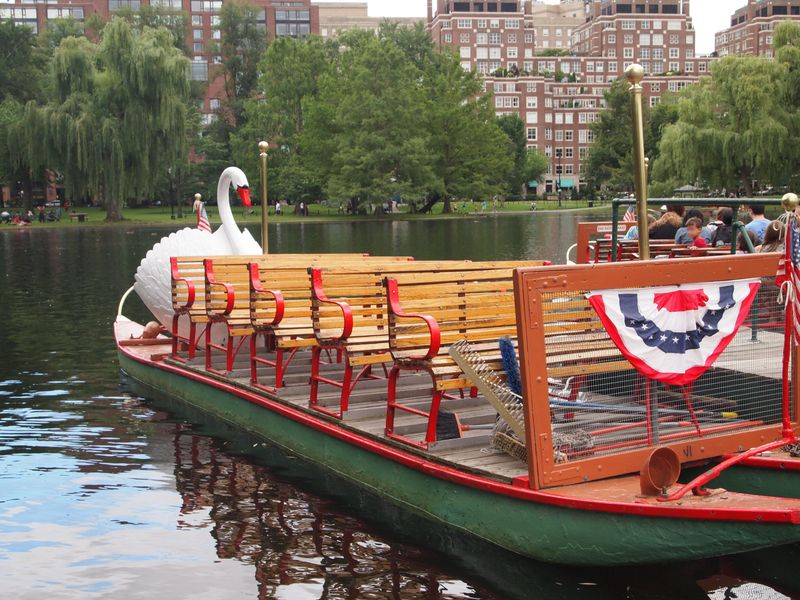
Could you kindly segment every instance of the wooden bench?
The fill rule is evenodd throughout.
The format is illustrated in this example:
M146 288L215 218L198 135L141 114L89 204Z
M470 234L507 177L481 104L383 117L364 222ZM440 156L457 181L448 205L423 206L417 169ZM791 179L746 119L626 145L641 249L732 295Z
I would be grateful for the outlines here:
M232 371L235 358L244 341L257 331L253 323L251 308L251 264L265 271L276 268L294 268L307 269L309 264L346 264L350 261L360 261L369 259L362 254L320 254L316 255L298 254L277 254L264 256L229 256L204 259L204 269L206 296L206 369L215 373L212 354L215 349L226 353L226 369L220 374L226 374ZM225 345L214 343L213 338L214 325L222 325L227 328ZM393 260L408 261L409 257L399 257ZM308 289L308 281L306 276L306 289Z
M188 360L194 359L196 353L197 337L197 325L207 323L207 319L205 303L205 275L203 257L170 257L172 306L174 313L172 323L172 358L183 361L179 353L180 345L185 343L188 347ZM186 317L189 322L189 336L185 337L179 334L179 322L181 317Z
M389 346L394 362L389 375L385 434L389 437L424 449L437 440L436 430L439 408L444 397L455 392L463 395L465 389L475 394L474 383L464 375L448 352L450 345L462 340L470 342L472 349L481 353L490 364L498 365L500 358L497 341L503 336L516 337L516 319L512 278L514 266L509 265L504 268L420 274L412 278L387 277L385 281L389 311ZM401 371L425 371L430 375L433 386L429 412L398 402L397 385ZM395 415L398 410L427 419L424 440L418 441L395 432Z
M70 212L69 215L71 220L77 220L80 222L84 222L89 220L89 215L86 213L76 213Z
M483 269L482 263L466 261L415 261L407 264L378 264L371 266L358 265L350 269L309 269L312 284L311 313L313 332L316 344L312 351L312 365L310 407L341 418L348 409L349 398L359 381L381 377L373 372L373 367L381 365L385 377L388 373L383 365L392 362L388 339L388 313L384 281L387 274L407 278L421 272ZM321 359L323 351L335 351L345 367L340 380L320 375ZM321 407L317 401L320 383L333 386L341 390L338 411L332 411Z
M267 268L255 261L249 264L250 321L253 328L250 357L251 383L256 386L273 391L284 386L284 374L298 352L304 348L312 348L319 345L313 331L311 299L311 286L308 269L312 266L326 270L369 265L402 264L415 262L409 257L353 257L339 257L336 261L324 260L308 260L293 266L273 266ZM274 369L275 388L264 386L259 383L257 370L259 365L265 365ZM273 358L258 355L258 340L261 335L265 339L267 348L274 354Z

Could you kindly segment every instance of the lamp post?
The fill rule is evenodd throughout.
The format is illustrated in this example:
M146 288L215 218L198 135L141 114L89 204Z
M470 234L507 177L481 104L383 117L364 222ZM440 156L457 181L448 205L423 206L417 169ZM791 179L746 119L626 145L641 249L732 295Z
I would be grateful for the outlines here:
M268 143L262 140L258 145L259 151L261 178L262 227L262 251L264 255L268 255L268 197L267 174Z
M561 192L561 186L562 182L561 178L562 170L562 158L563 152L561 148L556 148L556 156L558 163L556 168L557 178L557 183L558 203L559 209L561 206L561 199L562 201Z
M168 172L170 184L170 198L171 216L171 220L176 220L175 211L175 189L174 180L172 174L172 167L168 167Z
M648 191L647 187L648 171L648 161L645 155L644 140L643 105L642 99L643 89L641 83L644 76L644 68L637 64L632 64L626 69L624 74L630 86L633 127L633 154L634 180L637 203L637 223L640 260L646 260L650 258L649 245L649 235L647 223L647 207Z

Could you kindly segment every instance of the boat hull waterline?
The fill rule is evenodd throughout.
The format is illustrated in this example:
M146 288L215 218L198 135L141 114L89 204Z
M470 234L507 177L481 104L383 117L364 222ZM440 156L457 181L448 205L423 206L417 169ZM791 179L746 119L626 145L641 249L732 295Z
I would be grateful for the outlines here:
M511 485L459 471L386 444L382 444L262 393L131 351L118 341L130 338L131 322L123 318L115 324L120 365L127 376L144 385L258 435L289 452L332 471L399 506L446 525L457 528L506 549L537 560L563 564L609 566L696 559L737 553L800 541L800 510L768 511L758 518L742 518L741 512L721 507L713 511L645 500L633 502L605 502Z

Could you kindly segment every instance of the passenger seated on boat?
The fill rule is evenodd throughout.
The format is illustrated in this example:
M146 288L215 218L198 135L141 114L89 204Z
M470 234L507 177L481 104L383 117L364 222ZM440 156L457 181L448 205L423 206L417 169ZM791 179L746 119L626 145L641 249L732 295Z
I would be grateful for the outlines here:
M783 222L778 220L773 220L765 231L763 244L757 247L756 251L760 253L773 252L784 252L784 238L783 233L785 226Z
M706 240L702 236L702 220L696 217L691 217L686 224L686 229L687 237L689 240L688 245L693 248L706 248L707 246Z
M723 207L719 209L717 216L717 226L711 241L711 246L716 247L730 245L732 237L732 228L733 212L730 207Z
M677 205L666 205L666 212L649 227L649 233L650 239L657 240L674 240L678 229L683 225L682 218L684 211L684 207Z
M713 232L708 228L703 226L704 218L703 214L699 209L693 208L686 211L683 220L683 227L679 228L675 236L675 243L683 245L688 244L693 240L689 238L686 230L688 221L693 218L696 218L700 220L701 228L701 236L707 244L710 242Z
M742 253L749 253L750 251L747 245L745 237L749 238L752 246L755 249L758 244L756 232L744 229L738 237L737 242L737 252Z

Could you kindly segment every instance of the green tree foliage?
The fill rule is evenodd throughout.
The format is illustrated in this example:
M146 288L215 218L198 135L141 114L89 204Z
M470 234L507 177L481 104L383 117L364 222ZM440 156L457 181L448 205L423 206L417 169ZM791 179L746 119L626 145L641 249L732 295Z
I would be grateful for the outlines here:
M51 52L60 45L61 41L67 37L80 37L84 35L84 24L73 17L48 20L47 27L42 37L42 41Z
M122 219L122 205L127 200L150 195L168 167L186 161L187 146L186 131L188 88L187 76L188 60L174 47L172 34L165 29L146 29L139 35L125 20L115 18L103 29L101 43L94 44L85 38L66 37L54 54L50 97L42 107L32 102L26 105L23 117L11 134L24 141L20 148L19 159L33 169L47 167L55 168L63 174L68 196L74 198L90 195L102 200L109 220Z
M220 51L222 58L222 72L225 82L227 117L235 126L243 123L245 101L253 95L258 81L258 65L267 47L267 35L263 23L259 23L259 14L263 15L265 9L241 2L225 2L220 12L220 24L221 38Z
M22 140L17 136L10 134L21 118L23 103L41 98L43 93L44 69L46 65L46 53L39 45L30 28L16 25L13 20L2 20L0 24L0 185L8 185L21 181L24 194L24 201L26 208L32 207L32 179L36 178L36 173L27 165L18 160L18 145Z
M336 202L347 202L355 209L359 202L381 202L397 193L406 196L419 197L431 186L434 177L429 155L429 134L420 115L424 114L426 99L419 82L419 72L405 57L403 51L390 41L362 32L355 32L339 39L347 48L330 70L320 77L318 96L306 100L306 113L308 124L300 138L305 164L322 178L326 195Z
M30 28L16 25L12 19L0 20L0 101L12 98L22 102L35 99L41 95L42 74L46 64L46 54L42 52L36 39Z
M314 173L304 168L299 146L299 137L305 126L304 101L317 95L320 76L327 71L338 48L331 43L326 43L317 37L301 39L282 37L271 43L260 65L260 77L258 87L259 98L250 99L245 104L245 124L232 135L232 142L234 161L250 172L259 172L257 142L267 139L272 145L269 161L269 187L271 199L286 198L309 201L321 197L321 181Z
M787 124L790 129L791 135L796 141L800 136L800 25L791 21L786 21L781 23L776 27L774 35L774 43L777 61L787 67L784 104L786 108L788 117ZM800 153L793 152L787 157L789 161L787 170L792 178L789 183L792 189L797 189L800 184Z
M525 172L525 182L527 183L535 180L540 181L547 171L550 164L550 159L536 148L529 148L526 155Z
M528 159L527 144L524 121L515 113L507 113L497 118L498 124L509 139L513 146L514 153L513 157L514 163L508 183L508 187L512 194L520 193L527 182Z
M591 127L595 139L589 150L587 162L587 177L593 187L606 186L614 190L633 190L632 123L630 85L623 79L617 79L605 93L606 108L599 113L599 118ZM652 109L647 106L646 99L644 109L645 137L645 151L652 165L659 152L659 144L666 126L677 121L677 109L675 97L670 94L665 94L658 105Z
M703 180L716 187L741 188L751 196L753 179L778 184L786 181L787 161L792 142L787 122L787 109L783 101L787 70L785 65L775 61L758 58L729 56L715 63L712 68L712 76L682 92L677 108L679 120L665 129L660 148L660 156L654 167L654 176L659 181L675 176L685 181Z

